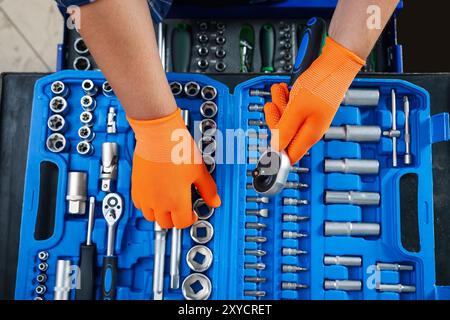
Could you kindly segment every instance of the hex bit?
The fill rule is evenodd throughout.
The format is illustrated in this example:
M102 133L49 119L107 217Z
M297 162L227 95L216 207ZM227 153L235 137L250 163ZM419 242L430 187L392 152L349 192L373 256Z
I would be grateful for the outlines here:
M248 131L248 138L253 139L265 140L268 139L269 135L267 134L269 133L263 132L250 131L249 133Z
M327 290L351 291L360 291L362 287L362 282L360 281L348 280L325 280L324 285L324 289Z
M247 249L244 251L245 255L252 255L257 257L261 257L266 255L267 253L266 251L262 250L257 250Z
M265 297L266 293L265 291L244 291L244 296L262 297Z
M293 206L308 205L309 203L309 201L307 200L291 198L283 198L283 205L286 206Z
M285 290L292 290L307 289L308 287L307 285L303 284L296 283L292 282L282 282L282 289Z
M309 217L305 216L301 216L289 214L284 214L282 218L282 221L285 222L294 222L298 223L299 222L303 222L309 220Z
M250 89L249 93L251 97L252 96L258 96L260 97L271 96L271 94L270 92L258 89Z
M413 271L414 269L414 267L410 265L406 265L386 263L377 263L376 266L377 270L384 271Z
M265 283L267 279L263 277L244 277L244 281L246 282L255 283Z
M295 182L287 181L284 188L287 189L304 189L309 188L309 186L308 184Z
M285 239L295 239L307 237L307 234L303 233L296 232L292 231L283 231L282 233L282 237Z
M255 104L251 104L248 106L248 110L251 112L262 112L264 111L264 107L263 105Z
M264 243L267 242L267 238L266 237L258 236L246 236L245 239L246 243L247 242Z
M263 218L267 218L268 216L268 209L247 209L246 211L246 215L251 216L258 216Z
M302 174L306 174L310 172L310 169L309 168L299 167L291 167L290 170L292 173Z
M251 269L260 270L264 270L266 267L267 266L263 263L245 263L244 266L245 269Z
M248 229L254 229L261 230L266 228L267 226L267 225L263 223L259 223L247 222L245 226Z
M270 201L268 197L247 197L246 200L248 202L252 202L259 203L268 204L269 202Z
M398 284L377 284L377 290L381 292L385 292L404 293L412 293L416 292L416 288L417 287L413 286Z
M349 256L324 256L324 265L338 265L345 266L349 267L358 266L358 267L362 265L362 259L361 257Z
M293 248L282 248L282 255L285 256L293 256L304 255L308 253L307 251L297 249Z
M266 121L262 120L261 120L252 119L248 120L248 125L251 126L266 127L267 125Z
M309 269L295 265L282 265L282 272L287 273L294 273L306 271Z

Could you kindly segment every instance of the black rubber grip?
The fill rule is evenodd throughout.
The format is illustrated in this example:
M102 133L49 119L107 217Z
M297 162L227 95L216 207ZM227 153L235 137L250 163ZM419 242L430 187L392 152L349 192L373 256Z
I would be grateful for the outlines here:
M262 26L260 33L261 62L262 63L261 68L261 72L274 72L275 41L275 32L274 27L270 24L266 24Z
M55 163L47 161L45 161L40 164L40 177L39 200L37 218L35 226L34 238L39 241L46 240L52 236L54 232L56 209L56 201L58 193L58 183L59 169Z
M102 300L115 300L116 296L117 276L117 256L105 256L103 260L102 279Z
M76 290L75 296L76 300L95 300L95 277L96 257L97 251L95 245L84 245L86 244L80 246L80 288Z

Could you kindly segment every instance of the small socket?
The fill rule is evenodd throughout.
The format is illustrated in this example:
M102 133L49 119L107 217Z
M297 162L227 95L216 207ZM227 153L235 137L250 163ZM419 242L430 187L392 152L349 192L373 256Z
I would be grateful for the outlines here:
M78 135L80 138L80 139L90 142L95 138L95 134L93 131L90 126L85 125L85 126L80 127L78 131Z
M83 156L89 156L93 154L94 150L94 149L91 143L87 141L80 141L77 146L77 153Z
M84 55L89 53L89 50L83 38L77 38L74 42L74 48L75 52L81 55Z
M87 79L82 82L82 88L86 95L90 96L94 96L98 93L98 89L94 82L92 81L93 80Z
M96 106L96 101L92 96L86 95L82 97L80 101L82 107L85 111L89 111L91 112L95 110Z
M215 87L208 85L206 86L204 86L201 90L201 97L205 100L209 101L214 100L217 96L217 90Z
M35 289L36 294L40 295L44 295L46 293L47 289L45 285L38 285Z
M204 136L199 140L198 145L199 150L201 151L203 155L210 155L214 154L217 148L217 144L214 138L210 136Z
M212 238L214 234L214 229L212 225L208 222L203 220L199 220L192 225L190 229L190 235L193 241L199 244L205 244L209 242Z
M200 132L204 135L202 136L212 136L216 133L217 129L217 123L212 119L203 119L200 123L199 128ZM207 142L210 140L206 141Z
M216 44L221 45L225 44L226 42L226 37L224 36L220 36L216 37Z
M41 284L47 282L48 277L45 273L41 273L36 276L36 281Z
M197 97L200 92L201 89L199 84L195 82L191 81L191 82L186 83L184 89L185 94L190 98L194 98Z
M105 81L102 85L102 92L104 96L109 97L113 97L115 95L112 87L108 81Z
M61 81L56 81L51 84L51 91L54 95L58 96L65 97L69 94L69 88Z
M207 34L203 33L198 36L198 40L200 43L204 43L203 44L208 42L209 40L209 36L208 38Z
M210 218L214 213L215 209L211 207L209 207L203 199L198 199L194 202L193 206L193 210L200 220L206 220Z
M215 51L215 55L217 58L221 58L220 59L225 57L226 55L226 51L222 48L220 48Z
M54 153L61 153L65 151L67 147L67 142L65 138L62 134L58 133L53 133L47 138L46 145L48 150Z
M203 117L209 119L213 118L217 115L218 109L218 108L217 104L211 101L205 101L200 107L200 112Z
M65 98L59 96L57 97L52 98L49 104L49 107L52 112L58 114L63 114L67 111L68 107L68 104Z
M215 66L215 70L219 72L221 72L225 71L226 67L227 67L225 63L221 61L219 62L217 62Z
M216 25L217 30L221 31L225 30L226 26L225 23L220 22L219 21Z
M203 160L207 168L209 173L211 174L215 171L216 165L215 160L212 156L208 155L203 155Z
M46 251L40 251L38 254L38 256L39 260L43 261L47 261L49 257L49 253Z
M60 115L58 114L56 114L49 117L47 124L49 129L53 132L64 132L66 127L66 122L64 118Z
M94 117L92 113L88 111L85 111L80 114L80 120L83 125L92 126L94 123Z
M182 87L181 83L177 82L171 82L169 85L172 93L174 97L177 97L181 95L183 91L183 87Z
M73 66L75 70L80 71L86 71L90 69L91 67L91 65L90 60L86 57L81 56L74 59Z
M207 31L208 29L208 23L203 21L204 22L201 22L199 23L199 27L200 31Z
M200 69L207 69L209 65L209 63L206 59L202 59L198 61L197 64Z
M209 51L210 50L206 47L201 47L198 49L198 53L200 57L201 56L203 57L208 55Z
M46 272L48 269L48 263L44 262L42 262L38 264L38 270L42 272Z

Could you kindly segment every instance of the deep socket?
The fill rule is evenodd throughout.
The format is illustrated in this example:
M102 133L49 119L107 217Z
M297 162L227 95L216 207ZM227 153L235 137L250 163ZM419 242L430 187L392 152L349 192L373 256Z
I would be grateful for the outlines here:
M379 103L380 97L380 91L376 89L349 89L346 93L344 98L341 104L344 105L350 105L360 107L377 107Z
M90 69L91 68L91 64L90 60L87 57L81 56L74 59L73 64L73 66L74 70L81 71L86 71Z
M380 225L376 223L362 223L340 222L325 222L324 228L324 232L325 236L362 236L360 237L369 236L380 236Z
M325 160L324 169L326 173L343 173L348 174L371 175L378 175L380 166L379 160L362 160L352 159L332 160L328 159Z
M87 192L87 174L83 172L69 172L68 177L66 199L68 202L68 210L69 214L76 215L81 215L85 214L86 210Z
M201 90L201 97L205 100L209 101L214 100L217 96L217 90L215 87L208 85L206 86L204 86Z
M218 109L217 104L211 101L204 101L200 107L200 112L203 117L209 119L213 118L217 115Z
M361 257L349 256L324 256L324 265L338 265L350 267L360 267L362 264L362 259Z
M52 112L56 114L65 114L68 108L68 104L65 98L57 96L59 97L56 97L52 98L49 104L49 107Z
M324 289L327 290L351 291L360 291L362 287L362 282L360 281L346 280L325 280L324 285Z
M347 125L340 127L332 127L326 132L324 136L324 140L328 141L333 140L340 140L352 142L371 142L375 143L380 141L382 132L380 126L357 126Z
M373 192L357 192L353 191L345 192L329 191L325 191L325 204L348 204L362 206L378 206L380 202L381 197L379 193Z
M89 53L89 50L85 42L82 38L77 38L74 42L74 48L75 52L81 55L84 55Z

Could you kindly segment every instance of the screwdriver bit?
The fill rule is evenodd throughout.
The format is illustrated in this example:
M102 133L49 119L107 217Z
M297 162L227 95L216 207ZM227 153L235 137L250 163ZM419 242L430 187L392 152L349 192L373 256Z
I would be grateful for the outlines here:
M307 205L309 204L308 200L297 199L293 198L283 198L283 205L288 206L292 206Z
M259 120L251 119L249 120L248 121L248 125L251 126L266 127L267 125L266 121L262 120Z
M259 230L264 229L268 226L267 225L263 223L257 223L247 222L246 224L246 228L249 229L255 229Z
M303 222L309 220L309 217L305 216L301 216L289 214L284 214L283 217L283 222Z
M310 172L309 168L299 167L291 167L290 170L291 172L301 174L305 174Z
M268 134L267 132L261 132L251 131L249 132L248 133L248 137L251 139L256 139L263 140L267 139L269 135Z
M325 280L324 285L324 289L327 290L331 290L350 291L360 291L362 287L362 282L360 281L344 280Z
M246 236L245 239L246 243L247 242L264 243L267 242L267 238L266 237L256 236Z
M266 267L267 266L263 263L245 263L244 267L246 268L244 269L249 269L264 270Z
M266 251L262 250L256 250L246 249L245 251L245 255L251 255L259 257L265 256L267 254Z
M251 89L249 93L250 93L250 96L260 96L258 97L270 96L271 94L270 92L258 89Z
M308 184L293 182L288 181L285 185L285 189L305 189L309 187L309 185Z
M386 292L405 293L412 293L416 292L416 288L415 286L411 286L399 284L394 285L392 284L378 284L377 286L377 290L382 292Z
M282 265L282 272L287 273L293 273L306 271L309 269L295 265Z
M291 256L304 255L308 253L307 251L295 249L296 248L282 248L282 255L287 256Z
M264 107L263 105L255 104L251 104L248 106L248 110L251 112L262 112L264 111Z
M246 215L251 216L257 216L265 218L269 217L268 216L268 209L247 209L246 211Z
M414 269L414 267L410 265L393 264L387 263L377 263L376 266L377 270L394 271L413 271Z
M251 202L267 204L269 203L269 198L267 197L247 197L246 200L247 202Z
M262 283L266 282L267 279L263 277L245 277L244 280L245 282L258 283Z
M249 145L248 146L248 151L257 151L261 153L263 153L267 151L269 147L267 145L265 146L263 145L251 144Z
M351 266L361 266L362 264L362 259L361 257L341 256L325 256L324 259L324 264L327 265L332 265Z
M285 290L292 290L307 289L308 287L308 286L304 284L300 284L291 282L282 282L282 289Z
M265 297L266 293L265 291L244 291L244 296L248 296L261 297Z
M296 239L300 238L307 237L307 234L301 233L290 231L283 231L282 236L285 239Z

